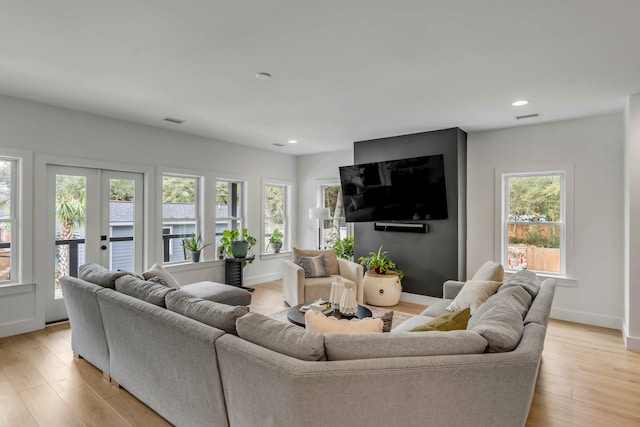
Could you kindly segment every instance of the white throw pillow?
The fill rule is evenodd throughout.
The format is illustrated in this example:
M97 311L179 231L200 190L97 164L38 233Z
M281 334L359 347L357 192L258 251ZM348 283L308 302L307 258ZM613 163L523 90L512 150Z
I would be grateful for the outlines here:
M157 261L150 269L142 273L145 280L148 280L154 277L161 277L168 286L174 288L179 288L180 286L176 279L160 264Z
M502 282L475 280L468 280L452 302L446 308L446 310L452 312L462 310L468 307L470 308L472 313L485 301L491 296L496 293Z
M306 329L309 331L321 332L354 333L382 333L383 323L382 319L378 318L353 319L349 320L336 318L331 316L328 317L321 313L315 313L308 310L305 314Z

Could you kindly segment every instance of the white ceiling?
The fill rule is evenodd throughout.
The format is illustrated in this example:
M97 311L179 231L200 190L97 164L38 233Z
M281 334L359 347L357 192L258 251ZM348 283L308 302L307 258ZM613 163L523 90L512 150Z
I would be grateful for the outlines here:
M459 126L468 132L556 120L622 110L626 96L640 92L640 0L109 0L2 0L0 10L0 93L135 122L296 155L350 148L355 141ZM512 107L511 102L524 97L531 102L526 107ZM161 121L167 116L186 120L181 126ZM256 80L257 72L272 73L271 80ZM539 113L539 118L516 120L514 116ZM300 141L295 146L286 143L290 138Z

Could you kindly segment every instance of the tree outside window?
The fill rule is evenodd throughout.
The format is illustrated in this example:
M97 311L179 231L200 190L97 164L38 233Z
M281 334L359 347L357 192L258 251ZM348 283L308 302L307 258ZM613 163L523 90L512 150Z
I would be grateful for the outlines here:
M503 224L504 228L503 263L506 269L511 271L524 269L555 274L564 274L563 267L564 235L565 227L563 202L564 180L564 173L539 173L537 174L513 174L503 175L505 192L505 211Z

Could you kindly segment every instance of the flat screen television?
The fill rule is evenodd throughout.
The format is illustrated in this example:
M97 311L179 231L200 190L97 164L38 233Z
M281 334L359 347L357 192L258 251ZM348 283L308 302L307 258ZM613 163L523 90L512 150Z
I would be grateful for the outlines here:
M403 221L439 220L448 219L444 163L444 156L440 154L420 157L339 167L346 222Z

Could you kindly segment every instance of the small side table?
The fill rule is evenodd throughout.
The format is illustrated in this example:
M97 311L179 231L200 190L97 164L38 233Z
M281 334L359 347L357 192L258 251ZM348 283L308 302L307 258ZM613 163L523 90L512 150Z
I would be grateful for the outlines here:
M251 292L254 291L254 288L244 287L243 284L243 265L245 261L250 261L255 259L255 255L250 257L238 258L229 257L225 259L225 283L234 286L244 289Z

